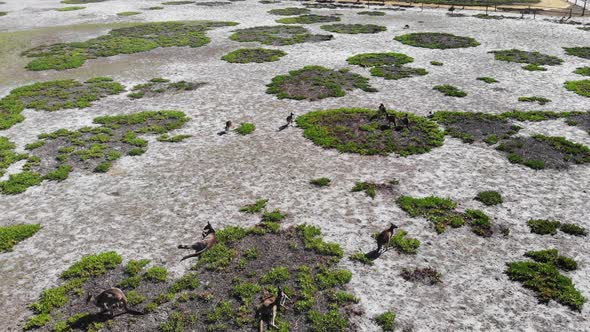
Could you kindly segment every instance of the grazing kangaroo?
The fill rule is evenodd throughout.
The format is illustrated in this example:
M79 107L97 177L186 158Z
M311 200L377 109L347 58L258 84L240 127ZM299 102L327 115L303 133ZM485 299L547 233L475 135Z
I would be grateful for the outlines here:
M404 29L408 29L411 27L408 25L406 25L402 28Z
M381 250L384 246L388 245L393 235L394 229L399 228L395 224L391 223L389 228L381 232L376 238L378 247L376 252L381 252Z
M407 128L409 129L410 122L408 114L406 114L402 120L402 125Z
M286 300L290 300L290 299L279 286L277 296L268 296L264 298L261 306L257 309L256 314L256 318L260 318L259 325L259 332L264 332L264 322L266 321L267 325L273 327L278 328L275 324L276 314L280 307L286 308L284 304Z
M450 5L452 6L448 9L449 13L450 11L451 13L455 11L455 9L454 5Z
M225 131L226 133L229 132L229 131L232 126L232 122L228 120L229 121L226 121L225 127Z
M396 119L396 115L394 114L388 114L387 113L386 118L389 123L389 125L393 124L393 127L396 128L397 126Z
M209 222L204 228L202 234L203 239L202 240L191 245L179 245L178 248L183 249L195 250L195 253L183 257L181 260L182 261L189 258L198 256L214 246L217 242L215 231Z
M100 310L99 314L107 314L112 317L114 314L114 309L123 307L125 313L130 313L136 315L144 315L144 313L127 308L128 302L126 297L122 290L118 288L112 288L105 290L95 297L90 293L87 298L86 303L89 303L94 297L94 304L101 309Z
M293 121L294 113L291 112L289 116L286 119L287 123L287 127L288 126L292 125Z

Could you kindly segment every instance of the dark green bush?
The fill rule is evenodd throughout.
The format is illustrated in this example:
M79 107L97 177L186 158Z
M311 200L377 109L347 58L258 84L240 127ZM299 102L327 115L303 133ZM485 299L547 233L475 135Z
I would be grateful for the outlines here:
M496 191L485 191L483 192L479 192L475 199L483 203L488 206L490 206L500 204L503 202L502 198L500 193Z
M444 85L438 85L433 87L433 89L438 91L442 93L447 96L458 97L464 97L468 94L458 88L451 85L446 84Z

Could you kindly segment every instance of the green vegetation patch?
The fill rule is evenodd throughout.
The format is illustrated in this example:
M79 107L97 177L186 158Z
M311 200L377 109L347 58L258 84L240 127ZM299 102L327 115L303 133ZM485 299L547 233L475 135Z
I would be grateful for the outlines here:
M357 13L357 15L375 16L385 16L385 12L379 11L362 11Z
M384 332L393 331L394 331L395 327L395 322L396 314L392 312L388 311L374 317L374 319L377 325L379 325Z
M539 104L540 105L544 105L550 102L551 102L551 100L547 98L536 96L523 96L518 98L518 101L523 102L535 102Z
M229 53L223 56L221 59L231 63L255 63L272 62L280 60L281 56L282 57L288 54L280 50L267 49L257 48L244 48Z
M427 285L434 285L442 283L442 275L436 270L427 266L426 268L416 268L412 269L404 268L402 270L401 275L404 280L416 283L418 282Z
M329 186L331 182L332 181L328 178L324 177L320 178L318 178L310 180L310 184L311 184L317 187L322 187Z
M250 123L242 123L235 129L236 133L237 133L241 135L247 135L252 133L255 131L256 127L254 124Z
M8 12L0 11L0 17L5 16L9 13Z
M185 91L193 91L207 84L206 83L200 82L188 82L184 81L172 82L170 80L161 78L153 78L148 83L136 85L133 87L128 95L129 98L134 99L139 99L145 97L155 97L167 93L177 93Z
M576 47L570 48L564 47L564 49L567 55L575 56L580 57L586 59L590 59L590 47Z
M42 228L39 224L15 224L17 225L0 226L0 253L12 250L13 247L20 242L32 236Z
M565 81L564 85L566 89L584 97L590 97L590 80L580 80L578 81Z
M552 168L555 169L564 169L573 164L582 164L590 162L590 149L583 145L571 142L562 137L549 137L541 135L535 135L531 137L516 137L506 140L497 147L497 150L507 153L508 158L511 163L522 164L531 168L536 169Z
M171 22L156 22L111 30L109 34L81 42L63 43L39 46L23 52L24 56L36 58L27 65L27 69L36 71L53 69L60 70L81 67L86 60L99 57L108 57L120 54L129 54L148 51L160 47L199 47L209 43L210 39L206 36L206 32L211 29L217 27L236 25L238 23L228 22L205 22L193 23Z
M254 214L252 213L257 213L262 212L265 208L268 201L268 199L260 199L255 202L256 203L246 205L240 208L239 212L244 212Z
M336 22L341 20L340 17L334 16L329 16L310 14L301 15L300 16L284 18L275 20L277 23L288 24L308 24L323 23Z
M56 9L58 11L62 12L75 11L84 9L87 7L81 6L67 6L69 7L64 7Z
M537 219L533 219L526 222L532 233L543 235L553 235L557 234L558 229L567 234L578 236L587 236L587 230L583 227L576 224L566 223L561 223L560 221L552 220Z
M495 79L496 78L489 77L478 77L477 80L482 81L489 84L497 83L500 82Z
M379 66L371 68L371 75L379 77L382 77L387 80L394 80L416 76L422 76L428 74L426 70L422 68L413 68L402 66L390 65L385 66Z
M388 65L395 65L400 66L404 64L413 62L415 60L413 58L401 53L397 53L392 52L388 53L369 53L359 54L348 58L347 61L349 64L362 66L363 67L368 67Z
M479 192L475 198L477 200L488 206L498 205L499 204L503 203L503 201L502 197L500 193L496 191L482 191L484 192Z
M590 76L590 67L580 67L575 70L574 73L584 76Z
M407 34L395 37L394 39L404 44L418 47L436 49L447 49L460 48L475 47L480 45L476 40L470 37L457 36L446 33L436 33L424 32L422 33L415 33Z
M434 66L443 66L444 64L442 62L438 61L431 61L430 64Z
M81 4L96 3L103 2L107 0L62 0L61 3L68 4Z
M516 49L512 49L510 50L500 50L487 52L493 54L494 54L496 60L509 62L524 63L538 65L559 65L564 61L557 57L544 54L538 52L534 52L524 51Z
M544 67L537 64L529 64L522 67L524 70L531 71L546 71L548 70Z
M121 12L117 13L117 16L123 17L134 16L140 14L141 14L141 12L133 11L124 11L126 12Z
M286 75L280 75L273 78L271 83L267 85L267 93L276 95L280 99L286 98L300 100L304 99L311 100L316 100L331 97L340 97L344 96L346 90L360 89L367 92L375 92L376 90L369 85L368 79L362 76L343 69L337 71L319 66L307 66L302 69L291 71Z
M300 26L262 26L236 30L230 37L230 39L240 42L258 42L267 45L281 46L309 42L317 42L331 40L333 35L318 35L312 34L306 29Z
M7 168L17 161L25 159L28 157L26 154L18 154L14 151L15 147L15 144L11 142L7 137L0 136L0 178L5 174Z
M394 179L385 183L361 182L356 182L354 186L351 190L351 192L365 192L365 194L373 199L375 198L377 191L388 191L393 192L394 187L398 185L399 181Z
M583 304L587 301L584 297L575 287L571 279L561 274L558 269L570 270L575 261L563 256L559 256L557 250L545 250L547 251L527 252L525 256L533 258L535 262L527 261L523 261L507 263L506 273L511 280L521 282L525 288L533 290L541 303L548 303L551 299L576 311L581 311ZM560 262L558 263L559 257L562 257Z
M322 25L320 29L331 32L349 34L364 34L377 33L382 32L387 30L386 26L382 26L373 24L333 24L329 25Z
M181 5L192 4L196 2L194 1L166 1L168 2L163 2L162 5Z
M273 15L290 16L292 16L306 14L310 13L310 10L306 8L288 7L287 8L273 9L267 12Z
M390 118L395 117L401 123L403 119L408 118L408 125L400 128L393 127L387 120L377 116L377 112L369 109L353 108L349 109L344 108L332 110L310 112L297 118L297 123L299 127L304 129L304 136L323 148L335 148L342 152L358 153L364 155L380 154L384 155L394 152L402 156L425 153L429 152L432 148L441 146L444 140L443 135L436 124L425 118L406 113L389 111Z
M111 270L118 266L123 261L120 255L113 251L105 252L94 255L90 255L84 256L61 274L62 279L84 278L103 275L109 270Z
M438 85L433 87L433 90L436 90L442 93L446 96L459 97L464 97L468 94L467 93L454 86L446 84L444 85Z
M449 199L432 196L421 198L416 198L408 196L402 196L396 201L400 208L413 217L423 217L434 223L435 229L439 234L444 232L448 226L455 228L461 227L466 224L470 225L474 233L483 237L490 237L493 233L490 218L481 211L477 210L468 210L465 212L460 212L456 211L457 203Z
M38 185L44 180L65 180L73 169L88 170L102 173L108 171L114 161L125 155L141 155L147 147L147 141L137 136L147 134L163 134L181 127L189 120L183 112L173 111L150 111L126 115L98 117L93 120L97 127L84 127L74 131L63 129L38 136L45 144L35 144L21 173L11 175L7 181L0 182L0 192L7 194L15 194L23 192L30 186Z
M484 142L491 145L496 143L501 139L506 139L520 131L520 127L513 125L503 116L483 113L457 112L448 112L442 111L436 112L433 116L433 120L445 126L445 134L461 139L465 143Z
M63 80L42 82L20 87L11 91L9 95L0 100L0 129L7 129L15 124L24 120L24 118L20 113L27 108L38 110L50 111L54 111L62 109L83 108L91 106L93 102L110 95L120 94L125 89L122 85L109 78L97 77L82 83L75 80Z

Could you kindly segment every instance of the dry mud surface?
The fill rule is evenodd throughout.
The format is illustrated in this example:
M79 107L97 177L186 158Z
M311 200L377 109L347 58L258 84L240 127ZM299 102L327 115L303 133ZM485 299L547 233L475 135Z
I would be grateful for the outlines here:
M340 264L354 272L348 289L360 298L367 315L358 322L364 331L378 331L370 317L388 310L397 312L398 330L431 331L590 331L588 303L579 314L554 302L539 305L533 293L505 276L505 262L521 260L525 251L554 248L579 262L579 269L568 274L582 294L590 299L590 245L586 238L565 235L543 236L531 234L525 222L532 218L555 219L590 227L590 166L574 166L566 170L535 170L509 163L501 153L482 144L467 145L447 136L444 145L429 153L402 158L395 156L362 156L321 149L303 137L299 127L277 131L290 111L300 115L313 110L343 107L376 107L382 102L390 109L422 115L438 110L501 113L515 108L589 111L590 100L563 89L563 81L584 79L572 73L575 68L589 65L587 60L566 55L561 47L588 46L588 33L567 25L559 25L532 19L495 21L470 18L447 18L444 11L411 9L375 17L356 15L357 10L312 10L321 14L342 14L342 23L377 24L387 26L387 32L367 36L336 34L332 41L276 47L289 53L278 62L255 64L230 64L219 58L240 47L259 47L258 43L239 43L227 39L234 29L273 24L276 18L266 10L291 6L291 1L267 6L251 0L220 7L172 6L126 18L116 17L116 13L160 5L159 1L109 1L87 5L85 10L58 13L59 0L8 0L0 9L10 13L0 19L0 38L11 41L0 46L0 97L19 85L54 79L110 76L129 87L155 77L209 83L194 91L132 101L123 94L99 100L90 109L49 112L23 111L26 120L0 133L15 142L20 152L41 133L90 125L94 117L150 110L177 109L193 119L173 134L189 134L194 136L179 143L159 143L150 135L148 152L138 157L122 157L107 174L73 173L65 182L46 182L17 196L0 196L0 224L39 223L44 227L34 236L16 246L12 252L0 254L0 331L19 331L30 312L25 306L35 300L43 289L56 285L60 272L86 254L115 249L127 260L145 258L164 265L177 276L189 269L190 263L179 263L178 243L190 241L208 220L218 228L230 225L254 225L258 217L238 213L239 207L260 197L270 199L269 206L290 213L290 223L308 223L321 227L326 240L340 243L347 254L374 249L370 234L394 221L423 243L414 257L389 251L369 267L344 259ZM238 21L241 25L210 30L211 43L201 48L168 48L142 53L89 60L83 67L62 72L25 72L19 53L26 48L52 42L85 40L105 33L110 27L95 24L201 19ZM414 57L412 66L427 68L429 75L392 81L371 77L370 82L379 92L349 91L345 97L312 101L280 100L264 91L273 77L308 65L341 68L369 77L368 69L346 65L346 57L368 52L400 52ZM386 182L393 178L400 179L399 193L414 196L438 195L458 201L461 209L477 207L511 230L509 237L478 238L468 228L452 229L438 236L428 220L411 218L396 205L394 196L379 194L374 200L350 190L356 181ZM410 32L444 32L475 38L482 45L465 49L435 50L413 47L394 41L392 37ZM520 64L495 61L488 51L514 48L539 51L564 58L565 62L544 72L524 71ZM524 124L519 135L540 134L563 137L590 147L589 133L558 120ZM403 267L435 267L442 275L443 284L431 287L407 282L400 276ZM256 131L248 136L216 134L227 120L256 123ZM487 208L472 198L483 190L497 190L504 196L504 204ZM469 93L465 98L446 97L431 88L439 84L452 84ZM540 95L553 101L544 107L519 103L518 96ZM332 186L319 189L309 184L310 178L332 178ZM501 82L489 85L474 78L489 75ZM318 24L305 26L315 33L323 33ZM444 62L443 67L430 66L430 61ZM8 170L15 173L20 163Z

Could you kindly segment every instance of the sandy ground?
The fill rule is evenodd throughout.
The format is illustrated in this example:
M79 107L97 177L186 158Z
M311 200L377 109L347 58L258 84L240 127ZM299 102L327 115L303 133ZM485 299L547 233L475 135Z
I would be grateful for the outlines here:
M531 235L525 222L531 218L553 218L590 227L590 166L577 166L565 171L536 171L509 163L503 155L484 145L468 145L447 137L444 145L427 154L403 158L342 154L315 146L295 128L277 132L290 110L298 115L314 110L341 107L375 107L382 102L392 109L424 115L437 110L459 110L498 113L514 109L589 110L590 100L563 89L564 80L583 79L571 71L590 62L563 54L562 46L583 46L588 34L573 27L532 20L480 20L472 18L446 18L444 10L389 12L383 17L362 17L352 10L316 10L323 13L341 13L343 22L385 24L389 31L374 35L336 35L334 41L279 47L289 54L276 63L238 65L220 61L221 56L234 49L258 44L240 44L227 38L236 27L220 28L209 33L213 41L202 49L174 48L88 61L82 68L61 72L25 73L17 54L24 48L46 42L83 40L104 33L108 27L66 25L170 20L207 19L239 21L241 27L272 24L277 17L265 13L269 9L295 5L291 1L267 6L251 0L222 7L173 6L121 20L114 13L158 5L159 1L111 1L89 5L83 11L62 13L51 10L61 6L57 0L9 1L0 8L11 12L0 20L1 37L13 41L1 50L0 96L19 85L57 78L111 76L129 86L157 76L210 83L196 91L154 99L131 101L123 95L105 98L89 109L52 112L25 111L26 121L0 133L16 142L20 151L39 134L63 128L73 129L90 124L95 116L174 108L185 112L193 119L176 133L195 135L180 144L159 143L152 136L147 153L139 157L124 157L105 175L74 172L64 183L45 183L17 196L0 196L0 225L19 223L41 223L44 229L8 253L0 254L0 323L2 331L18 331L30 313L25 306L36 299L42 290L57 284L59 272L86 254L115 249L127 259L148 258L165 265L177 276L189 269L189 263L178 263L177 243L190 241L208 220L217 226L253 225L258 218L237 212L239 207L260 197L270 198L270 207L290 212L292 222L320 225L329 240L341 243L347 254L373 249L371 233L394 221L423 243L416 256L405 256L389 252L369 268L343 259L342 265L355 273L349 289L360 298L367 315L360 323L365 331L379 330L369 318L388 309L397 313L399 326L418 331L589 331L588 304L579 314L553 302L548 305L538 304L532 292L513 282L503 273L506 262L522 259L525 251L554 247L578 261L581 268L568 274L585 297L590 297L590 245L587 240L559 233L555 237ZM265 93L265 85L275 76L310 64L336 68L347 67L344 59L356 53L398 51L416 58L411 66L427 68L429 75L395 81L370 78L379 93L351 92L344 97L312 102L281 100ZM399 193L416 196L437 195L458 200L461 209L477 207L511 229L510 237L477 238L467 227L437 235L427 220L411 218L397 207L392 196L378 195L375 200L349 190L359 180L383 182L393 178L400 179ZM408 32L429 31L448 32L476 38L482 46L467 49L431 50L406 46L392 40L406 23L412 27ZM486 51L510 48L537 50L564 58L565 62L542 73L520 70L521 65L496 61ZM590 135L558 120L539 123L523 123L522 134L543 133L590 145ZM443 273L443 286L430 287L405 282L399 275L403 267L431 266ZM257 129L251 136L216 136L226 120L255 122ZM485 207L472 199L481 190L500 190L506 202L498 207ZM446 97L431 89L436 84L454 84L470 94L464 98ZM554 101L544 107L517 102L518 96L540 95ZM324 176L331 178L333 185L322 189L313 188L307 181ZM502 83L488 85L474 78L491 75ZM352 71L368 76L368 70L350 66ZM432 60L444 62L442 68L429 65ZM320 33L319 25L311 25L310 30Z

